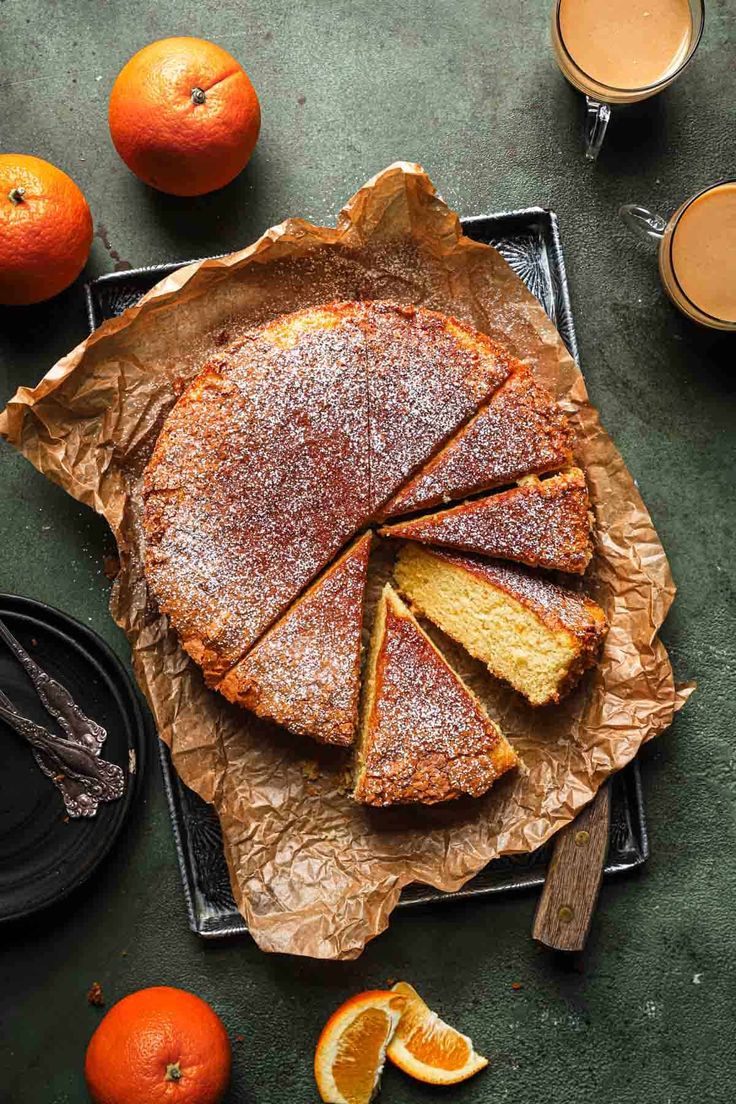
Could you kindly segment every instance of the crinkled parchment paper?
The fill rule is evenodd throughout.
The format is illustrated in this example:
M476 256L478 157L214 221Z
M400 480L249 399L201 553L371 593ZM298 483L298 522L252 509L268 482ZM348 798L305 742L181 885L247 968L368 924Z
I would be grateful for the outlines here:
M139 305L103 326L53 367L35 389L21 388L0 417L0 431L43 473L106 517L120 546L121 571L113 589L112 614L130 638L134 669L182 780L215 806L221 822L235 898L262 949L329 958L353 958L385 925L404 885L417 880L452 892L498 854L533 850L576 815L608 775L626 765L643 742L665 729L690 690L675 688L670 663L657 634L675 594L667 559L632 479L589 402L582 376L543 310L494 249L469 240L420 167L399 162L374 178L347 203L334 230L291 219L268 231L255 245L222 259L189 266L166 278ZM204 359L239 330L288 311L337 298L391 298L450 312L503 342L535 369L568 409L577 427L579 460L586 469L597 514L598 550L585 585L604 606L612 623L601 664L561 706L534 711L444 639L448 655L486 701L524 758L525 770L504 779L486 798L430 809L364 810L346 796L346 759L256 720L209 691L148 595L141 565L140 478L166 413ZM377 575L389 571L386 545L375 553Z

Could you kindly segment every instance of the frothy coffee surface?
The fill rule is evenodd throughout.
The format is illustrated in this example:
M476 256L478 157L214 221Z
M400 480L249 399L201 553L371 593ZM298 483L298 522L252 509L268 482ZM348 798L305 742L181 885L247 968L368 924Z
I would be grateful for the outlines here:
M663 80L679 66L687 54L691 42L692 22L688 0L561 0L559 12L560 31L565 47L578 67L595 81L614 89L631 90L644 88Z

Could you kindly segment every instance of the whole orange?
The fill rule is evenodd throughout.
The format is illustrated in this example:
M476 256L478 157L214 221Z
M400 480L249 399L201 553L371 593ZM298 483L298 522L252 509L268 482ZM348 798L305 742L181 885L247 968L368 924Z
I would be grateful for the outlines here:
M25 305L45 300L59 293L75 280L86 263L93 236L92 216L83 193L68 175L50 163L34 156L9 153L0 155L0 305Z
M114 1005L101 1021L91 1039L86 1053L85 1078L94 1104L151 1104L155 1101L174 1101L178 1104L218 1104L227 1088L231 1065L230 1043L222 1021L207 1003L194 994L172 987L152 987L135 992Z
M115 148L128 167L144 182L161 191L180 196L195 196L219 189L235 178L248 163L259 134L261 117L258 97L245 71L229 53L214 43L191 37L175 37L156 41L143 48L126 63L114 83L109 102L109 126Z

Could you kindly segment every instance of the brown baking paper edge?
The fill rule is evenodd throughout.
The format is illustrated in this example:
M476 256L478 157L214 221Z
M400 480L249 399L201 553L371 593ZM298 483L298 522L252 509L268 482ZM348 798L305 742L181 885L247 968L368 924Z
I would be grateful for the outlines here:
M112 591L111 611L131 641L133 667L182 780L215 807L220 820L234 897L261 949L334 959L354 958L386 925L403 886L416 881L454 892L496 856L534 850L576 815L606 778L632 760L642 743L664 730L693 688L675 686L668 656L657 634L676 592L667 559L635 485L588 399L582 376L543 309L493 248L469 240L419 165L396 163L367 183L343 208L336 228L317 227L295 218L270 229L249 248L221 259L190 265L163 280L137 306L105 324L53 367L34 389L20 388L0 417L0 432L45 475L107 518L119 545L121 569ZM481 799L427 809L366 810L349 801L345 759L264 724L210 692L147 593L141 567L140 477L165 415L204 359L241 329L294 309L336 298L388 298L450 312L502 341L551 387L576 423L579 460L587 472L596 514L598 549L585 586L606 608L611 624L600 665L562 705L535 711L493 680L460 649L438 636L451 660L483 698L523 757L524 768ZM378 544L373 587L391 571L386 546Z

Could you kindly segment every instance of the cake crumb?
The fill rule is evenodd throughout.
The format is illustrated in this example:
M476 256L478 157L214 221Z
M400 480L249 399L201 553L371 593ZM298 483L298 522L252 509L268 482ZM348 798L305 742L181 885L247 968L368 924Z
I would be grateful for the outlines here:
M87 993L87 1001L91 1006L100 1007L104 1006L105 1001L101 984L95 980L91 986Z

